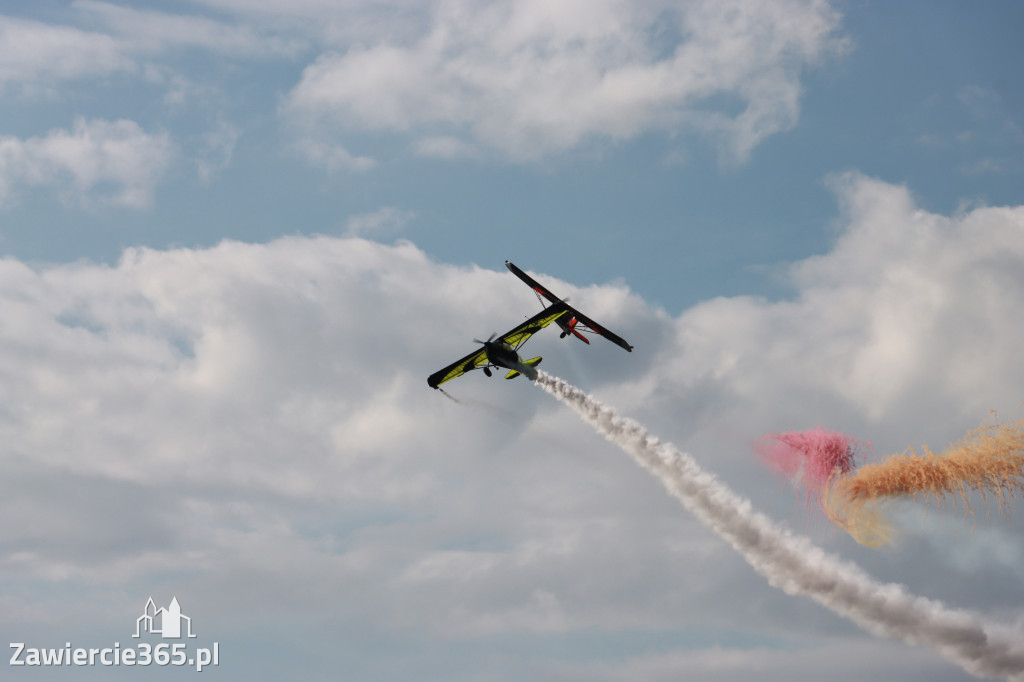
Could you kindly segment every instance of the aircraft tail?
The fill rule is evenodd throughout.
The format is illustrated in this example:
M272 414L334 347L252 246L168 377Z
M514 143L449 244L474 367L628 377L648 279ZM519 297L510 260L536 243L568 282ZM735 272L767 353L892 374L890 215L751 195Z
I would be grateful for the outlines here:
M512 370L504 377L507 379L512 379L518 376L522 373L532 380L536 380L537 376L537 372L534 368L542 362L542 357L539 356L522 362L522 370Z

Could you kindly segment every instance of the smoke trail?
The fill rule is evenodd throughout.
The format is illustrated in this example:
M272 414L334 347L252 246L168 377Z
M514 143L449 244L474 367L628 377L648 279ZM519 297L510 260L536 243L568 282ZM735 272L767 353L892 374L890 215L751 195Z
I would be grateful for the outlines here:
M472 409L478 409L508 424L515 425L521 424L526 421L524 417L513 412L475 398L457 398L440 387L438 390L449 399L456 403Z
M791 431L779 434L768 434L761 437L755 444L756 453L774 469L800 482L805 486L807 501L819 499L821 492L835 474L849 474L854 468L858 440L844 434L819 427L803 431Z
M948 608L938 602L908 594L900 585L877 583L857 567L823 551L807 539L775 525L768 517L751 509L751 502L738 496L670 443L661 443L635 421L617 416L615 412L559 378L540 372L536 383L578 413L584 420L650 470L695 515L739 551L749 564L772 584L790 594L806 594L833 611L851 619L874 634L903 639L908 642L928 644L972 674L1024 682L1024 636L981 621L978 616Z
M1024 491L1024 419L1012 424L985 424L971 432L939 456L925 446L923 455L917 455L912 449L903 454L893 455L878 463L865 465L852 475L836 477L825 490L823 506L832 521L845 528L862 544L875 545L886 539L875 531L884 521L878 509L879 504L888 499L903 496L941 504L946 496L958 496L969 515L974 513L967 495L972 491L980 493L987 505L989 497L995 498L1001 512L1008 513L1008 499Z

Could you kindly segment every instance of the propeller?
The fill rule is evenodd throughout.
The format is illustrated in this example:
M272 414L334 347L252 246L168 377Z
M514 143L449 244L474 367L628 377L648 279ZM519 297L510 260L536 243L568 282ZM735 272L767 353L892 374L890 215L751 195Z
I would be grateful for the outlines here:
M490 336L486 342L475 338L473 340L474 342L485 345L491 342L497 335L496 331L490 335ZM483 367L484 374L488 377L493 376L489 365Z

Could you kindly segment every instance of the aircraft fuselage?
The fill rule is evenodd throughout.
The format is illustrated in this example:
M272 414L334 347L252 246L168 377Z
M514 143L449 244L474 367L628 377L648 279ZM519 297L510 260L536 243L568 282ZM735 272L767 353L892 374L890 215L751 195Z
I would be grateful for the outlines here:
M488 361L493 365L507 369L517 371L532 380L536 380L537 376L537 371L534 367L524 364L516 351L511 348L508 344L499 341L495 342L486 342L484 345Z

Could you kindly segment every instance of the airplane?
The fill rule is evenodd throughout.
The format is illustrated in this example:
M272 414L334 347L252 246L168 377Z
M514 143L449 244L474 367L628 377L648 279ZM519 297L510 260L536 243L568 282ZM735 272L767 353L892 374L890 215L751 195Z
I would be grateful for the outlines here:
M518 350L531 336L554 322L563 330L560 337L564 338L570 333L589 344L589 340L581 334L580 330L591 332L601 335L631 352L633 348L624 340L570 306L566 301L557 297L507 260L506 266L540 295L546 298L553 304L499 337L494 334L486 341L475 339L482 347L428 377L428 385L436 390L442 384L477 368L482 368L486 376L492 376L492 368L501 368L510 370L504 378L512 379L521 374L533 380L537 379L536 367L542 360L540 356L526 360L519 358Z
M564 338L571 333L589 346L590 341L580 330L598 334L632 353L633 346L629 345L625 340L585 316L577 310L567 306L568 310L573 313L567 321L564 316L556 318L556 322L561 329L560 338ZM568 301L559 298L508 260L504 261L507 268L534 290L539 300L542 296L554 304Z

